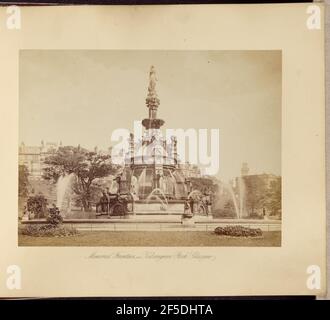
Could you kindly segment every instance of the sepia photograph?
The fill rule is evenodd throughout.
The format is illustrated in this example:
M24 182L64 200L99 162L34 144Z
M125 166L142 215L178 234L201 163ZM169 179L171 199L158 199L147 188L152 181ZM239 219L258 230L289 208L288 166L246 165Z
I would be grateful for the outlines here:
M281 246L281 120L282 52L278 50L214 51L116 50L19 50L19 145L18 246L262 246L266 247Z
M3 152L0 161L3 176L0 182L2 205L0 277L0 297L74 298L78 297L141 298L205 297L325 296L327 287L326 266L326 187L325 127L324 5L297 4L113 6L12 6L0 8L3 25L0 29L1 144ZM128 315L133 305L126 302L116 314Z

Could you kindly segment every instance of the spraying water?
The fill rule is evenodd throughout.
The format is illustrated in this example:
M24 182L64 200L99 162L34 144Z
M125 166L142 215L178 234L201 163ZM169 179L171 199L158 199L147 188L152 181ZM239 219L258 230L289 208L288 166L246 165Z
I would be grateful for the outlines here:
M194 190L192 191L188 194L188 198L190 198L195 194L199 196L201 195L201 192L198 190Z
M139 194L144 194L144 190L146 181L146 168L144 168L141 173L137 181L137 183L138 187L136 191L137 191L137 195L139 196Z
M160 202L162 206L162 209L166 211L168 206L168 201L165 195L161 189L160 188L156 188L154 189L153 189L151 193L150 193L146 199L147 203L153 198L154 198ZM164 200L161 199L159 195L161 195L162 196Z
M68 212L70 211L71 193L71 189L74 176L75 177L74 173L72 173L68 175L61 175L58 180L57 183L56 187L57 193L57 204L56 204L60 211Z
M237 199L233 190L232 186L229 184L226 185L226 186L229 191L230 195L231 195L234 206L237 219L240 219L241 217L241 208L240 210L239 206L237 202Z
M239 214L241 219L243 217L244 203L245 186L241 177L239 177L238 179L238 183L239 195L238 193L239 199L239 207L240 210Z
M187 186L185 183L185 178L177 171L170 171L170 174L176 183L175 188L175 196L178 198L182 198L180 197L186 196L188 189L187 191Z

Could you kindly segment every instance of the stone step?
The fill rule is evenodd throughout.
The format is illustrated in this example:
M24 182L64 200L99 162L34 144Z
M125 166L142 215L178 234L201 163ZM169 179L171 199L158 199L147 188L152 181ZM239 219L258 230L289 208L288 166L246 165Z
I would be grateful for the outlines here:
M152 210L148 211L144 210L146 211L134 211L135 215L147 215L145 216L152 215L160 215L164 216L173 215L181 215L184 213L181 211L166 211Z

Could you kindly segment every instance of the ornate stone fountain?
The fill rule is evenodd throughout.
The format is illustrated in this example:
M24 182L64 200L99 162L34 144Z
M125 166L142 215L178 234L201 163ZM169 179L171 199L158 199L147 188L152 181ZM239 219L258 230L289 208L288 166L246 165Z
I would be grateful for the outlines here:
M194 212L193 200L188 198L191 191L190 182L185 177L178 164L177 143L177 138L173 135L169 141L166 141L161 132L160 128L164 125L165 121L157 117L157 113L160 103L156 90L156 73L153 65L150 70L148 92L146 100L146 104L149 111L148 118L143 119L142 123L144 130L143 136L137 139L130 133L129 144L129 150L125 157L125 163L123 171L120 178L120 194L130 194L129 201L134 203L130 206L132 215L183 215L187 210L187 204ZM211 210L203 210L209 214Z

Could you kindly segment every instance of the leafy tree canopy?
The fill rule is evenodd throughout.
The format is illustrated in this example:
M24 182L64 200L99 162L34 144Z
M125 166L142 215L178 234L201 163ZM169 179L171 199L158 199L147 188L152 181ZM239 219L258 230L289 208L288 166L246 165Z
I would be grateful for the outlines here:
M60 175L73 173L83 182L89 184L95 179L104 177L114 173L116 169L112 163L110 155L104 155L89 151L80 147L64 146L66 147L60 147L56 153L52 154L46 158L45 163L48 166L44 169L44 173L43 175L45 179L54 179L56 182Z
M110 155L96 153L80 147L64 146L66 147L61 147L54 153L48 156L45 160L46 167L44 169L43 176L45 179L57 181L61 174L62 175L74 173L77 178L77 182L74 188L75 193L79 196L80 201L83 205L85 210L90 209L91 193L93 181L98 178L102 178L108 176L117 172L118 168L119 167L112 164Z

